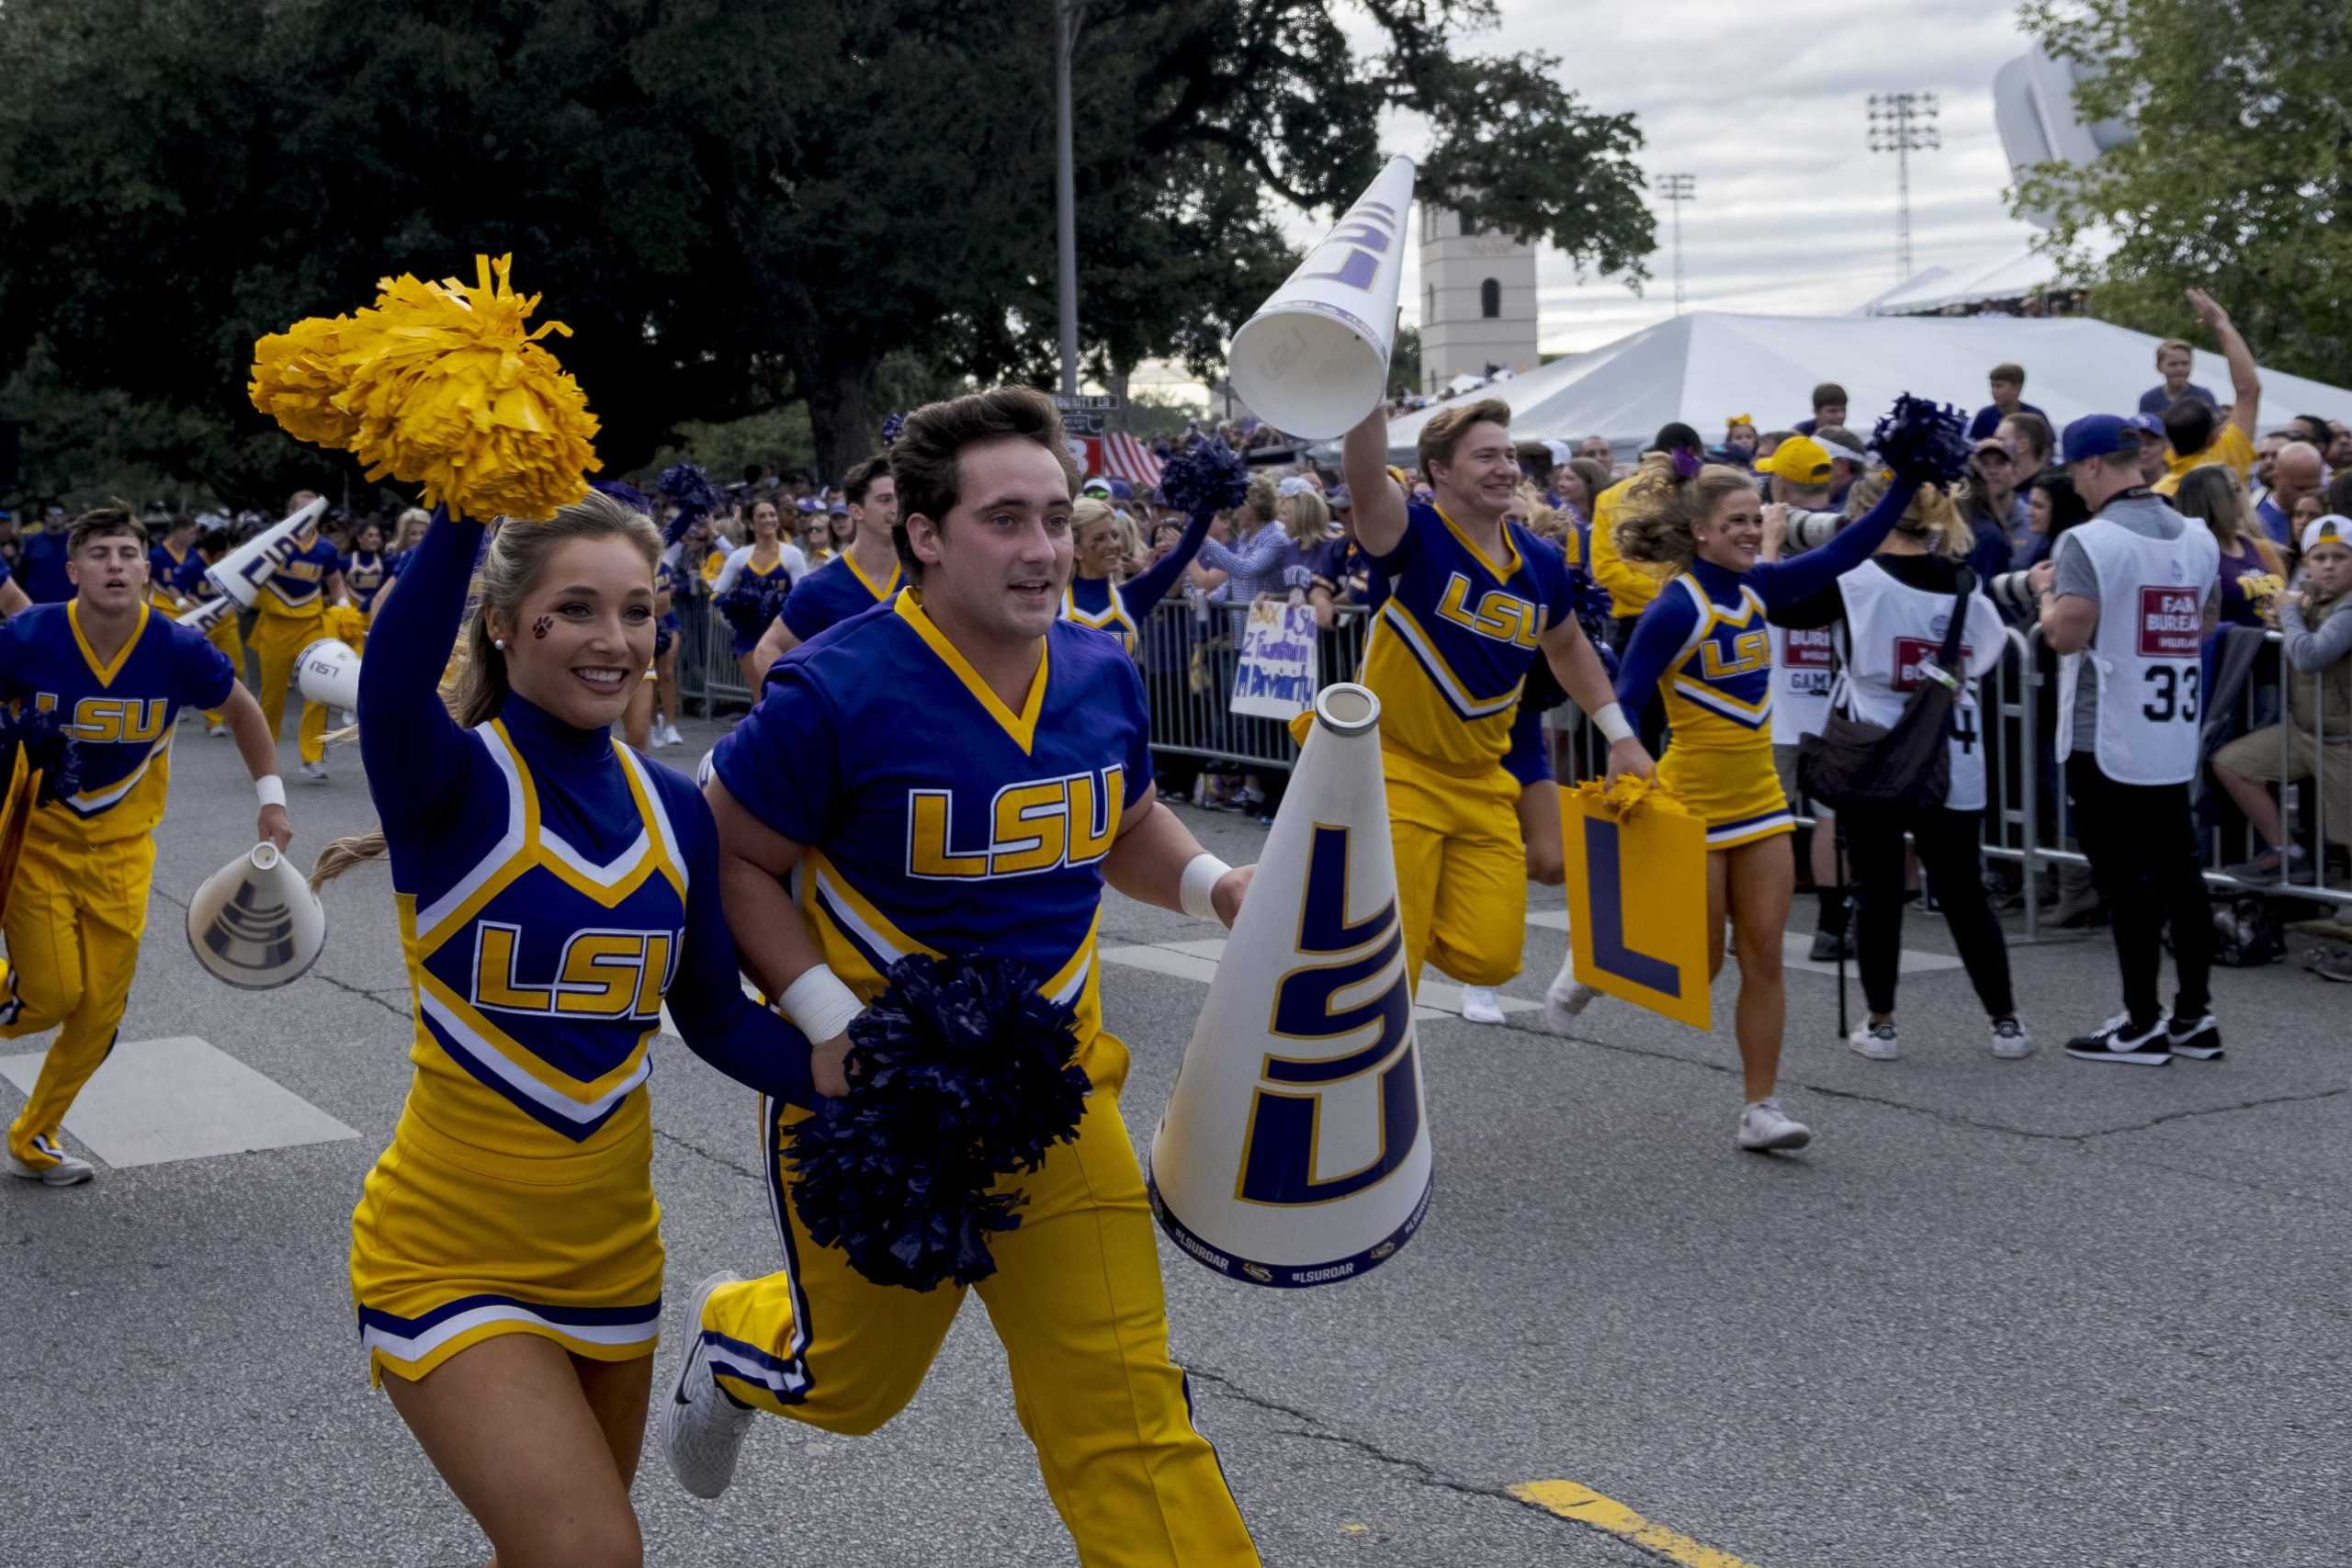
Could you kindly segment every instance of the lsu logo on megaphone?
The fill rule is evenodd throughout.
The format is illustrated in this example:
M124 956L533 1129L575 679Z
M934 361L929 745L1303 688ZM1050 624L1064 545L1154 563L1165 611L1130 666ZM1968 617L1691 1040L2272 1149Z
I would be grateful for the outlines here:
M1418 1063L1410 1031L1411 998L1402 963L1402 929L1394 897L1374 914L1351 923L1346 913L1350 828L1318 824L1314 830L1296 945L1298 953L1338 961L1301 964L1276 982L1271 1034L1278 1039L1327 1040L1374 1030L1369 1043L1336 1058L1266 1054L1250 1115L1235 1195L1244 1202L1271 1205L1316 1205L1362 1192L1390 1176L1411 1152L1421 1123ZM1320 1177L1317 1155L1332 1091L1371 1075L1376 1080L1377 1154L1355 1169ZM1385 974L1387 979L1361 1000L1340 1001Z
M249 598L287 565L293 556L305 547L299 533L290 533L270 541L248 558L233 564L225 560L211 570L216 575L227 568L231 574L244 582L250 592L243 597ZM320 568L312 563L303 563L308 569L306 575L315 578L320 575Z

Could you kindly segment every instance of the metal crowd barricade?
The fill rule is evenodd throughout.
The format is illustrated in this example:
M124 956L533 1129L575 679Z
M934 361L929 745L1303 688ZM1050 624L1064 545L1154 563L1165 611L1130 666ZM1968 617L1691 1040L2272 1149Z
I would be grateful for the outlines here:
M2041 941L2041 881L2060 866L2088 864L2070 844L2070 808L2054 745L2058 666L2036 628L2007 630L2004 657L1979 686L1980 720L1987 743L1987 792L1983 850L1987 859L2016 863L2022 885L2025 941ZM1160 604L1146 620L1139 654L1150 707L1151 745L1158 750L1250 771L1288 771L1297 755L1286 724L1229 711L1244 608L1175 596ZM2312 746L2312 776L2278 785L2286 840L2303 846L2303 873L2264 883L2244 881L2228 871L2234 834L2208 829L2205 878L2216 890L2307 899L2352 909L2352 877L2330 877L2330 849L2352 843L2352 824L2328 818L2329 783L2352 766L2352 734L2322 730ZM702 600L683 611L678 668L682 695L706 703L706 712L752 705L724 621ZM2273 651L2241 693L2236 735L2276 725L2282 780L2301 767L2290 682L2311 682L2311 711L2324 726L2324 671L2300 674L2287 665L2275 630L2267 637ZM1597 730L1567 704L1552 715L1545 737L1560 784L1573 784L1603 773L1607 749ZM1317 641L1318 685L1355 679L1361 669L1371 622L1363 606L1341 605ZM2217 788L2203 773L2199 788Z
M742 679L740 664L732 650L731 629L705 597L681 606L676 669L681 698L701 704L705 716L717 716L722 707L730 706L747 710L752 705L753 694Z
M1296 749L1284 722L1231 712L1229 707L1246 607L1202 602L1175 594L1154 608L1142 627L1140 657L1149 705L1152 749L1251 771L1287 771L1295 761ZM1334 622L1317 637L1317 686L1354 680L1360 669L1370 620L1362 606L1335 606Z

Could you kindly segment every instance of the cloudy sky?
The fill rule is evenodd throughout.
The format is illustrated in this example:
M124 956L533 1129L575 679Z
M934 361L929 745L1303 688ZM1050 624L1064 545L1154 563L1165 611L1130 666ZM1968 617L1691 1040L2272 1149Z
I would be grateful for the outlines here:
M1565 83L1596 110L1634 113L1647 142L1640 157L1645 175L1681 170L1696 175L1697 199L1683 208L1687 309L1804 314L1846 312L1896 283L1896 159L1868 151L1867 98L1873 92L1933 90L1939 96L1941 150L1912 157L1912 232L1915 268L1989 266L2024 251L2036 231L2007 215L2001 195L2009 172L1992 118L1992 74L2030 46L2009 4L1979 0L1782 0L1770 6L1731 0L1502 0L1500 28L1472 40L1480 51L1538 50L1561 57ZM1642 297L1615 283L1577 284L1565 257L1547 252L1538 262L1543 349L1553 352L1587 349L1672 313L1670 214L1654 200L1661 248ZM1398 122L1397 151L1419 152L1419 128ZM1407 273L1404 299L1419 299L1414 272Z

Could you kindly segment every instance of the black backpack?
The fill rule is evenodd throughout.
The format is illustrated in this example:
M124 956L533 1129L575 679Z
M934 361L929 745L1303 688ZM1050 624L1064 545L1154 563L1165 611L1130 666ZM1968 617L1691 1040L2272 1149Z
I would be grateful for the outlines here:
M1800 744L1796 775L1804 794L1836 809L1939 807L1946 802L1950 784L1950 734L1961 680L1950 672L1957 664L1973 581L1963 572L1937 662L1922 668L1922 679L1893 727L1884 727L1833 712L1819 734L1804 737Z

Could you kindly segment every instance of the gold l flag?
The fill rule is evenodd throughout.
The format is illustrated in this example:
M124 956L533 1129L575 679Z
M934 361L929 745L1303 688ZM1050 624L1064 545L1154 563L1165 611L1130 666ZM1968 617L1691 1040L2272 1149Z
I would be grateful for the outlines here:
M1608 786L1595 781L1560 791L1573 967L1576 979L1605 994L1705 1032L1713 1027L1707 946L1706 830L1703 823L1652 782L1623 774Z

